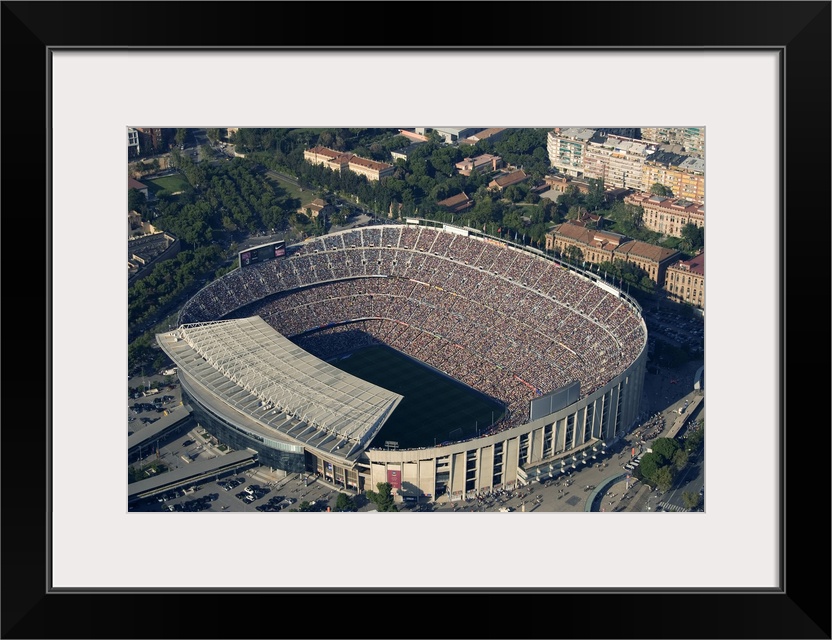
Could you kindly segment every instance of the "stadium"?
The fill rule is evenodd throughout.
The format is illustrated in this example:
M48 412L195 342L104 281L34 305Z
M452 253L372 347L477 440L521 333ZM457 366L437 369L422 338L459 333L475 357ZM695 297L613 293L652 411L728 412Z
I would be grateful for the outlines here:
M204 287L181 308L176 329L157 335L157 342L178 368L183 395L201 426L235 450L256 450L259 463L284 472L312 472L347 491L362 492L389 481L399 499L458 499L553 477L597 460L636 423L644 380L648 332L635 301L591 273L565 265L533 249L516 246L471 229L409 218L406 223L348 229L291 246L267 245L240 254L240 267Z

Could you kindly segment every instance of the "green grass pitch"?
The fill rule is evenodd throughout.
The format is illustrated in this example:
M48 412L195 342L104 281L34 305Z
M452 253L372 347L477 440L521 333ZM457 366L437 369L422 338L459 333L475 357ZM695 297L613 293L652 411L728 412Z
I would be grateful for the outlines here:
M374 446L383 446L385 441L396 441L401 449L433 446L449 440L461 440L476 436L478 428L481 432L498 420L505 413L502 405L414 360L388 347L378 346L363 349L346 358L330 362L335 366L362 379L405 396L374 440Z

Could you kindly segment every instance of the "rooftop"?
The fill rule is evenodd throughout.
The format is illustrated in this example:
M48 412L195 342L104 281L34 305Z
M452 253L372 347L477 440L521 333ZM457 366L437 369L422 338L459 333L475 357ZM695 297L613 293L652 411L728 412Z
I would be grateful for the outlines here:
M700 173L704 173L705 169L705 160L701 158L689 157L678 166L683 169L687 171Z
M704 276L705 274L705 266L704 251L688 260L684 261L680 261L672 266L675 268L680 268L691 273Z
M346 373L308 353L277 332L258 316L240 319L183 325L170 332L157 335L157 340L182 373L192 377L214 396L256 422L274 431L273 436L285 441L279 434L288 435L297 441L289 432L298 428L329 436L333 449L339 449L342 442L354 445L367 443L375 435L401 400L401 396ZM287 429L279 426L292 425Z
M521 182L528 178L528 177L524 170L520 169L510 173L504 174L497 177L489 184L491 185L495 185L502 188Z
M437 202L438 206L452 207L470 201L469 197L463 191L462 193L452 196L444 200Z
M570 128L558 128L554 129L554 132L558 137L572 139L582 141L587 141L595 135L596 131L595 129L576 127Z
M349 165L356 165L379 171L393 167L393 165L364 158L357 156L352 156L349 161Z
M631 254L660 263L674 256L679 255L679 251L666 248L636 240L632 240L618 247L617 253Z
M333 159L343 155L342 152L336 151L332 149L326 147L320 146L309 148L306 153L312 153Z

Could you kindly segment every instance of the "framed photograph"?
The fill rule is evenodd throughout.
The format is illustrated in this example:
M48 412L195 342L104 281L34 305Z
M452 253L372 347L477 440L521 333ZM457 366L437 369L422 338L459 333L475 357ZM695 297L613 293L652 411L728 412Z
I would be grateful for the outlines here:
M830 638L828 418L818 418L817 400L786 396L786 372L813 389L818 354L828 353L825 335L798 304L827 295L811 284L828 272L829 207L816 199L829 188L830 2L531 3L501 8L498 25L481 26L496 5L442 5L442 20L422 4L418 22L383 36L367 36L366 9L393 12L387 5L290 3L75 3L3 2L4 157L6 262L7 416L3 437L3 638L223 637L285 634L282 613L303 625L298 637L434 637L450 628L459 637ZM400 514L134 513L125 504L123 374L128 368L128 282L123 271L126 129L140 127L199 130L214 128L465 128L655 127L704 129L708 251L705 326L707 510L695 513L436 513ZM265 239L241 248L234 264L242 270L286 259L290 246ZM294 32L270 12L311 12ZM493 621L492 605L518 621L505 631ZM397 488L409 478L389 466L383 476ZM124 627L114 629L103 613L115 604ZM21 255L33 241L39 246L36 262ZM349 478L324 465L335 483Z

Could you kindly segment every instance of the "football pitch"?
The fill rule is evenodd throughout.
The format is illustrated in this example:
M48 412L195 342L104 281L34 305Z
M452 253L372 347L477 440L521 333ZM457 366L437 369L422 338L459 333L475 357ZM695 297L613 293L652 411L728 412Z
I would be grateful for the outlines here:
M376 346L363 349L347 357L330 362L340 369L404 397L374 440L374 446L384 446L385 441L395 441L400 449L433 446L450 440L454 441L476 436L478 430L483 431L502 416L504 411L501 405L479 393L388 347Z

